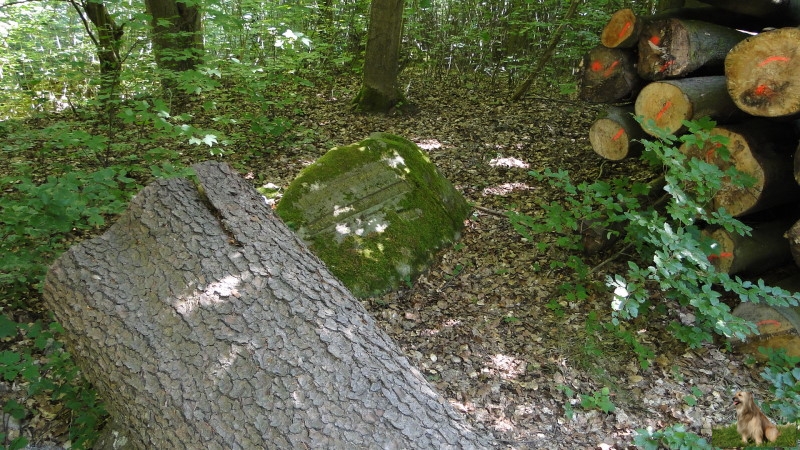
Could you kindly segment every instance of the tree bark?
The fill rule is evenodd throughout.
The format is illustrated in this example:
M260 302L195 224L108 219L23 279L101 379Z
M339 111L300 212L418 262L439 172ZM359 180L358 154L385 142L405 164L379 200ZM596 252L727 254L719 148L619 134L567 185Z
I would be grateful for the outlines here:
M601 43L605 46L611 48L625 48L636 47L646 24L654 21L675 18L686 20L699 20L734 29L755 32L760 32L764 27L776 25L775 23L719 8L706 5L695 7L686 7L666 10L655 15L642 17L636 15L629 9L621 9L613 14L601 33Z
M638 140L646 138L647 134L643 131L639 123L633 117L634 109L631 105L624 107L611 106L607 109L606 116L598 119L590 126L589 137L594 152L608 160L618 161L630 157L640 156L643 146Z
M745 1L737 0L703 0L703 2L724 9L734 12L764 19L769 20L778 26L796 25L800 20L800 0L749 0Z
M644 27L639 40L638 72L642 78L650 80L660 80L670 78L684 77L702 69L705 75L722 75L726 53L738 43L746 38L747 34L730 28L705 22L673 18L650 22Z
M682 122L686 120L693 120L706 116L720 123L726 123L746 116L735 105L730 97L726 88L725 76L711 76L654 82L646 86L640 93L635 102L635 108L636 114L644 117L643 129L649 134L658 136L660 129L673 134L678 134L684 132L685 128Z
M354 106L356 110L368 112L386 112L403 100L403 96L398 86L399 64L399 54L403 25L404 0L372 0L370 10L370 18L364 64L364 73L362 86L354 101Z
M800 44L800 28L784 28L765 32L749 38L734 47L725 59L725 73L727 77L727 87L731 97L739 108L752 115L771 117L793 117L800 116Z
M152 41L156 64L162 72L161 81L166 96L174 98L177 102L179 107L187 101L187 96L179 90L177 79L178 73L193 69L201 62L203 54L202 31L200 4L197 0L180 1L176 0L145 0L146 10L151 16Z
M739 274L744 273L759 274L782 265L791 260L789 244L783 235L794 222L786 219L766 222L751 225L752 230L750 236L742 236L721 228L704 230L703 234L716 241L718 245L714 249L714 253L708 256L717 271L729 274Z
M632 51L621 49L613 49L602 46L597 46L584 55L581 65L581 89L578 97L583 101L609 103L634 99L644 83L637 73L635 63L635 57Z
M44 301L64 327L67 344L86 377L97 387L111 414L135 448L253 449L258 448L483 448L490 444L475 434L408 361L393 342L377 326L363 307L287 227L274 215L257 192L227 165L210 162L196 165L197 186L185 179L158 180L140 192L119 220L104 235L68 249L51 268L44 285Z
M693 145L685 144L680 149L683 153L703 159L725 171L732 165L740 172L753 177L754 185L746 187L739 187L730 183L723 187L713 198L711 209L716 210L722 207L733 216L739 217L775 206L796 201L800 196L800 188L794 180L792 167L793 147L796 140L790 126L760 120L740 124L719 126L709 131L713 135L719 135L728 139L727 149L730 155L729 161L725 161L717 152L718 148L714 143L708 143L701 149Z

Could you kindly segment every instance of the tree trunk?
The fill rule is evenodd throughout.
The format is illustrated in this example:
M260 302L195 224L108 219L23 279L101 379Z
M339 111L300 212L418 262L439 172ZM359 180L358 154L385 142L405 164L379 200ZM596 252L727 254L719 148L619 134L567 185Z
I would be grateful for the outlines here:
M722 75L725 57L729 50L749 35L733 29L705 22L673 18L650 22L644 27L639 40L638 72L642 78L650 80L683 77L702 69L705 75Z
M738 107L747 113L758 116L777 117L787 117L800 116L800 41L800 28L784 28L765 32L749 38L734 47L725 60L725 71L728 81L728 91Z
M635 104L636 114L644 117L643 129L649 134L659 136L658 128L673 134L678 134L684 131L685 127L682 122L698 119L707 116L719 123L726 123L746 116L735 106L726 89L724 76L711 76L654 82L646 86L637 97Z
M179 106L187 101L187 96L179 90L177 82L178 73L193 69L202 61L203 51L201 15L199 2L195 1L180 2L176 0L145 0L147 13L151 15L152 41L156 63L161 71L161 83L167 97L171 97L177 101Z
M288 228L272 212L258 193L227 165L211 162L194 165L198 186L186 179L158 180L138 193L125 214L102 236L69 248L51 267L44 286L44 301L63 325L68 346L85 375L99 391L111 415L135 448L163 449L350 448L483 448L490 444L475 434L408 361L362 306Z
M119 86L122 67L122 59L119 52L123 35L123 26L117 25L102 2L92 2L84 1L79 5L74 1L70 1L71 5L78 12L88 34L97 50L97 54L100 65L100 87L98 95L99 104L109 123L117 122L116 114L118 110L119 98ZM92 32L83 15L95 26L96 33Z
M599 118L590 126L589 137L593 150L599 155L606 159L615 161L640 155L643 147L639 140L648 137L640 125L633 117L634 110L632 106L620 107L612 106L607 109L606 117Z
M601 32L601 43L605 46L611 48L625 48L636 47L646 24L654 21L675 18L686 20L699 20L730 28L755 32L760 32L764 27L774 26L774 22L770 22L753 17L706 5L697 7L690 7L666 10L655 15L643 17L637 16L629 9L621 9L614 13Z
M733 275L742 273L759 274L780 266L791 260L791 255L789 245L783 235L794 222L790 220L784 219L770 222L752 224L751 236L742 236L721 228L704 230L703 234L717 242L714 253L708 257L717 271Z
M562 20L562 22L553 34L544 52L539 58L535 67L531 73L521 85L517 89L511 97L512 102L517 101L526 93L539 73L550 59L555 52L556 47L560 41L567 23L570 20L577 14L578 7L581 2L578 0L571 0L569 8Z
M718 147L709 142L701 149L693 145L685 144L680 149L683 153L700 158L718 166L724 171L732 165L740 172L753 177L754 185L746 187L740 187L729 184L723 187L715 196L710 209L717 210L723 206L728 213L738 217L775 206L796 201L800 196L800 189L794 179L792 167L793 148L796 139L790 126L758 120L741 124L716 127L709 132L713 135L719 135L728 139L727 147L730 157L726 162L717 152Z
M792 24L796 25L800 20L800 0L749 0L745 1L737 0L703 0L703 2L724 9L738 13L769 20L779 26L783 26Z
M745 341L732 340L738 351L749 353L762 361L766 361L766 356L758 351L761 346L773 349L783 349L787 351L787 355L800 358L800 306L788 307L770 306L764 303L742 302L731 312L736 316L756 324L759 334L750 337ZM782 288L791 292L800 292L800 278L795 276L774 281L767 280L768 285Z
M370 10L370 18L364 64L364 73L362 86L354 101L354 106L356 110L368 112L387 112L398 103L404 99L397 83L399 72L399 54L403 25L404 0L372 0Z
M637 74L633 52L622 49L613 49L602 46L597 46L590 50L583 58L581 65L581 89L578 97L583 101L608 103L634 99L644 83L642 79Z

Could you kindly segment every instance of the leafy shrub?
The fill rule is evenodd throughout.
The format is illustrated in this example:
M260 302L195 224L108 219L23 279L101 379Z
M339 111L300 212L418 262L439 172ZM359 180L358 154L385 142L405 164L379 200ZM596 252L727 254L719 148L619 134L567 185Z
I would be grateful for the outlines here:
M71 448L80 449L89 448L97 436L97 430L107 414L96 393L81 377L69 354L58 339L63 330L57 323L50 323L47 327L40 321L30 324L19 324L10 319L4 314L0 314L0 338L6 339L24 336L32 346L15 346L15 350L5 350L0 352L0 379L27 387L25 399L35 399L30 404L40 404L44 402L38 397L47 397L51 402L63 404L69 411L72 418L69 431ZM20 421L29 416L29 402L25 400L21 403L14 399L9 399L3 406L3 412ZM21 435L11 439L7 431L0 429L0 443L7 445L9 449L17 449L25 447L29 440Z
M7 298L18 298L32 286L38 286L47 270L47 265L70 243L68 238L82 231L104 226L106 216L119 213L123 210L136 182L128 176L125 168L106 168L93 172L75 171L59 176L50 176L42 183L36 183L29 173L0 178L0 187L8 193L0 199L0 289Z
M741 338L757 332L755 325L733 315L729 307L721 301L722 291L734 294L742 301L763 302L776 306L796 305L800 296L766 285L761 281L754 283L716 271L708 256L714 254L714 242L702 236L700 225L716 225L738 234L747 235L750 229L723 210L711 211L707 206L726 181L742 187L750 181L733 167L723 171L715 165L685 155L678 150L679 144L685 142L700 144L710 142L719 145L718 153L725 159L728 155L722 137L709 135L714 123L710 121L687 122L691 133L679 138L665 133L657 140L644 142L646 150L642 158L663 171L665 196L655 202L644 203L643 199L651 197L651 186L621 176L608 181L573 184L566 171L530 172L537 180L545 180L566 194L565 202L540 202L544 217L533 217L509 211L510 222L522 236L537 244L540 251L546 251L552 244L533 236L543 233L554 234L556 248L569 251L565 260L553 260L551 268L568 268L574 271L577 282L562 285L562 291L582 292L588 276L594 272L576 253L582 246L578 230L586 224L607 230L608 236L620 236L625 249L633 248L646 264L643 268L637 261L628 261L627 273L606 276L606 285L612 289L612 324L635 318L650 308L653 299L671 299L695 312L696 321L687 323L673 321L669 327L679 339L693 347L712 340L713 333Z
M586 225L606 230L606 238L620 237L622 249L616 256L634 248L639 258L628 261L626 273L606 276L606 285L611 289L612 327L647 313L666 313L666 308L656 308L652 300L672 300L693 313L694 319L674 320L668 327L679 339L694 348L712 340L713 333L742 339L758 331L754 324L733 315L728 305L721 301L724 293L732 294L743 302L763 302L775 306L797 306L800 295L766 285L763 281L750 282L717 271L710 261L715 243L700 233L703 225L718 226L736 234L749 235L750 229L722 209L714 211L708 208L711 200L726 182L745 187L753 181L737 171L733 165L727 170L681 153L678 149L683 142L703 147L706 142L716 145L718 154L724 159L729 158L725 140L710 133L715 124L708 120L685 122L691 133L680 137L664 133L656 140L644 142L645 150L642 158L663 174L664 195L658 199L652 191L654 185L635 182L625 177L616 177L607 181L574 184L566 171L529 172L537 180L546 181L566 194L565 201L539 202L544 216L534 217L514 212L507 213L514 228L543 252L553 248L568 257L551 262L551 269L571 269L574 273L574 281L561 285L562 292L585 292L589 277L603 265L592 268L577 254L583 248L579 230ZM796 418L800 409L800 368L795 367L799 360L771 353L771 365L761 375L772 383L776 401L773 407L784 419ZM634 443L644 448L711 448L706 441L679 424L660 431L639 430ZM627 335L644 368L653 355L631 335ZM601 392L592 396L581 395L583 406L604 408L605 402ZM554 236L554 244L540 237L542 233ZM692 397L686 397L687 404L696 400Z

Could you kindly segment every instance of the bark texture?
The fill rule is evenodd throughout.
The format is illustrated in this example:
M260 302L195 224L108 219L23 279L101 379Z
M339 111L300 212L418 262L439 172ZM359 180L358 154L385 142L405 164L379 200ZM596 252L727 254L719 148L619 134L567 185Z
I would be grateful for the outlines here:
M645 26L639 40L638 74L647 80L658 80L669 78L683 77L702 69L708 74L717 75L721 74L724 61L729 50L749 35L730 28L705 22L672 18L652 22Z
M487 446L431 387L353 297L268 208L258 193L227 165L209 162L195 165L199 186L185 179L160 180L143 189L120 219L104 235L73 247L52 265L45 284L44 299L66 330L67 342L87 378L95 384L116 422L122 426L132 448L252 449L257 448L479 448Z
M354 102L355 109L371 112L386 112L403 99L397 83L399 72L399 52L402 35L404 0L371 0L370 19L364 65L364 74L362 87Z
M636 99L635 106L636 115L644 117L643 128L647 133L655 136L659 135L658 128L674 134L680 134L686 130L683 121L694 120L707 116L719 123L727 123L741 118L745 116L735 105L728 94L725 84L725 76L712 76L660 81L651 83L644 88Z

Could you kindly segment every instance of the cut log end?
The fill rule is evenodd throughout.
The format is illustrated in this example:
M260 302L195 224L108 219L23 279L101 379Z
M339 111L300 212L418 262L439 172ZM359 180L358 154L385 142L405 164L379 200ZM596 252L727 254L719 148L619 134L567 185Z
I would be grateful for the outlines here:
M738 107L749 114L767 117L791 117L800 114L800 45L800 28L784 28L766 32L749 38L735 46L729 53L725 61L725 71L728 82L728 91Z
M621 9L614 13L601 33L601 42L605 47L612 48L629 48L635 46L642 28L641 21L637 19L635 13L630 9Z
M762 303L742 303L733 310L734 315L752 322L756 324L759 334L751 337L744 341L734 340L734 344L740 352L751 354L762 361L767 357L757 350L761 347L786 350L788 355L796 357L800 355L800 332L796 325L798 321L798 308L775 308Z
M635 105L636 114L645 118L643 125L644 130L650 134L657 135L656 129L664 130L670 133L677 133L683 126L682 121L691 119L693 115L693 106L688 97L682 93L680 88L672 84L664 83L650 83L637 98Z
M591 127L589 133L590 141L595 152L607 159L616 161L626 158L630 152L632 142L626 131L616 121L606 118L604 119L598 119Z

